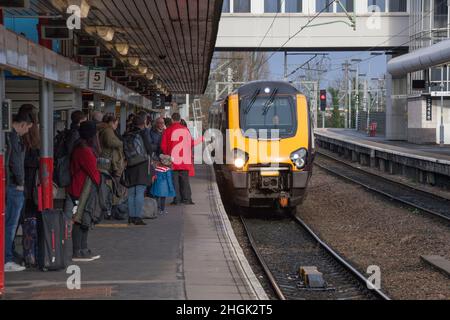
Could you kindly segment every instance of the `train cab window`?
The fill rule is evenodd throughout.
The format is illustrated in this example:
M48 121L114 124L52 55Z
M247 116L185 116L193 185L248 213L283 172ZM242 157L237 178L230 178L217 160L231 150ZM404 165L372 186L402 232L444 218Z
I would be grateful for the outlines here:
M297 129L296 105L294 96L260 96L256 98L250 96L246 97L243 97L240 104L240 127L245 132L248 130L256 130L257 134L262 130L266 130L268 135L267 138L271 139L271 130L277 130L278 134L280 138L287 138L295 136Z

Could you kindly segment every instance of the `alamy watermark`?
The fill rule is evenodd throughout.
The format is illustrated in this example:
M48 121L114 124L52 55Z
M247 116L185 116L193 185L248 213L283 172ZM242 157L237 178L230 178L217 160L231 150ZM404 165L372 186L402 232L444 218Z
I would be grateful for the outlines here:
M72 265L67 268L66 272L69 276L66 282L67 288L69 290L81 290L81 270L80 266Z

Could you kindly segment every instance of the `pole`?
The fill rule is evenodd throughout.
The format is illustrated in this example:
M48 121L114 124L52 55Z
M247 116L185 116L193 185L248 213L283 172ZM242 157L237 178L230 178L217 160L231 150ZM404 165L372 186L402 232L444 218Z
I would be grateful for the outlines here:
M40 206L42 210L53 209L53 170L54 166L53 153L53 120L54 104L53 85L47 81L41 80L40 83L40 127L42 140L41 145L40 174L41 190L42 202Z
M233 91L233 72L232 68L228 68L228 75L227 79L228 85L228 95L232 95L231 94Z
M5 165L4 161L5 147L5 139L3 130L0 127L0 299L4 296L5 281L4 276L5 252L5 190L6 186ZM0 105L2 105L5 98L5 77L4 70L0 69ZM2 114L0 111L0 124L2 121Z
M363 100L365 110L366 108L367 116L367 124L366 128L369 136L370 134L370 103L368 103L368 97L369 99L368 90L368 86L367 79L365 79L364 84L364 96Z
M120 131L122 135L124 134L126 130L127 116L127 107L126 103L122 102L121 101L120 118Z
M352 129L352 81L350 77L349 76L348 91L348 114L349 112L348 121L349 121L348 128L351 129Z
M286 50L284 53L284 81L287 81L288 73L288 55Z
M442 91L441 98L441 115L440 134L440 147L444 147L445 141L445 134L444 129L445 131L444 124L444 67L446 67L447 66L442 66L441 69L441 93Z
M347 130L348 126L348 109L347 111L348 103L348 95L347 95L349 83L349 78L348 74L349 70L349 64L347 60L343 65L344 67L344 71L345 77L344 82L345 80L345 88L344 86L345 94L345 109L346 109L344 113L345 115L345 127Z
M355 126L356 130L358 130L359 118L359 97L360 99L359 92L359 65L357 65L356 83L356 103L355 101L356 107L356 122Z

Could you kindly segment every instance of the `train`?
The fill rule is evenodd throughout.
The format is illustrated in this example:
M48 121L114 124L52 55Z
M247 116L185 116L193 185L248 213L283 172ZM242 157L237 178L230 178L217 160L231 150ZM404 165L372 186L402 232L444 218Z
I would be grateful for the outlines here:
M274 207L293 212L304 201L312 174L315 151L313 125L311 114L306 96L289 83L278 81L253 81L245 84L224 98L213 103L209 111L208 120L209 128L220 134L224 141L220 144L225 161L217 161L217 150L214 151L214 165L221 174L234 204L240 208L269 208Z

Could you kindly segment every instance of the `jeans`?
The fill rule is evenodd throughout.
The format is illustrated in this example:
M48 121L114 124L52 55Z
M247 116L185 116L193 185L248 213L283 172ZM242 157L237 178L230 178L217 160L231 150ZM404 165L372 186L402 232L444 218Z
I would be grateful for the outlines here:
M148 186L142 185L137 185L139 186L132 187L128 189L128 197L129 217L132 218L142 218L143 212L145 191L147 187Z
M13 245L16 234L19 221L22 209L24 205L25 199L23 191L19 191L16 186L7 186L6 202L7 200L6 209L5 234L5 263L13 262L14 255L13 254Z
M176 193L176 195L175 202L190 201L192 200L192 195L189 178L189 171L173 171L173 180Z
M89 229L82 226L78 224L74 224L72 233L73 245L73 250L74 256L80 255L80 251L84 251L88 250L88 235Z

